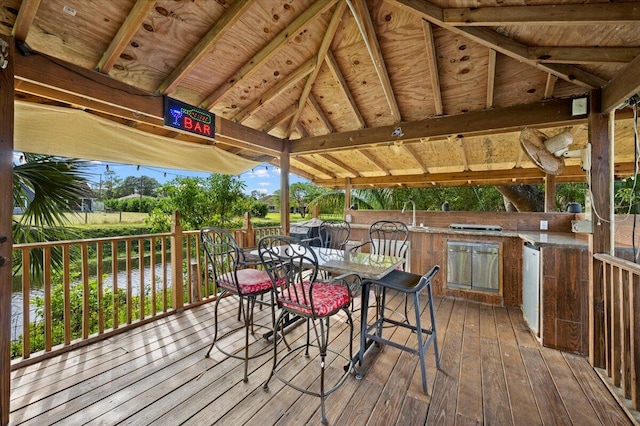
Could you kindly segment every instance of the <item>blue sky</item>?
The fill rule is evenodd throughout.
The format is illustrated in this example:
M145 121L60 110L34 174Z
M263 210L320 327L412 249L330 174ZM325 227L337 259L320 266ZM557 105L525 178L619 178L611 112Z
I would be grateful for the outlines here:
M168 182L178 177L200 177L205 178L209 176L209 173L195 172L154 167L130 165L107 162L96 162L94 161L90 171L91 175L90 180L98 186L101 173L104 180L105 178L104 173L108 164L109 170L113 170L117 176L124 179L129 176L139 177L144 176L156 179L160 184ZM254 190L265 195L272 194L280 188L280 168L269 164L263 164L238 176L246 184L245 193L250 194ZM294 174L290 174L290 183L307 181Z

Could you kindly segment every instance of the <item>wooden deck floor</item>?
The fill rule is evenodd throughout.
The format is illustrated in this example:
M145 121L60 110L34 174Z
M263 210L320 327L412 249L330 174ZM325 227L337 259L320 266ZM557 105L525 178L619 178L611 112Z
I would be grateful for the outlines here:
M475 424L559 425L630 424L628 419L583 357L541 347L527 330L520 311L443 298L435 300L442 360L441 369L436 371L433 353L428 358L430 396L422 393L417 357L390 347L376 348L366 358L363 381L350 377L342 387L327 398L327 412L330 424L352 425ZM304 395L273 378L268 392L261 387L271 368L271 355L266 355L251 361L249 383L242 383L242 361L224 357L214 349L211 360L203 358L212 337L213 307L211 303L155 322L113 338L13 372L11 424L114 424L201 425L218 423L231 425L320 424L319 399ZM298 369L297 379L309 386L317 385L318 363L299 356L285 366ZM335 322L332 347L345 352L348 347L348 329L342 322ZM224 326L235 325L236 302L229 298L220 303ZM343 364L342 358L332 358L329 363L329 376L339 375ZM389 329L396 340L415 338L411 333ZM301 336L306 327L297 327L288 334L290 342ZM258 313L267 322L266 310ZM237 345L230 337L225 343ZM391 304L401 304L399 296ZM252 345L264 345L263 339Z

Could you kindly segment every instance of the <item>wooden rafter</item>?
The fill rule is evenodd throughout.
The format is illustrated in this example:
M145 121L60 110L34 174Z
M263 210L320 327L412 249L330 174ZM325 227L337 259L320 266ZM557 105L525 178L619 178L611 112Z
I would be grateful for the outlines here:
M309 136L308 133L304 127L301 123L299 123L295 126L295 130L300 134L301 138L307 137Z
M334 133L335 129L322 109L317 100L312 93L310 93L307 100L309 104L323 123L327 129L328 133Z
M395 123L400 122L402 118L400 112L389 77L388 73L372 21L368 8L364 0L346 0L349 4L353 16L360 31L369 54L372 60L383 90L388 105Z
M372 153L365 149L360 149L362 150L357 151L362 155L368 160L385 173L390 175L390 171L387 168L385 164L376 158Z
M554 127L586 122L586 117L576 117L571 115L571 99L555 99L527 105L522 105L465 113L464 120L457 116L436 117L414 122L402 123L403 140L407 143L415 143L424 138L431 140L445 140L449 135L460 134L465 137L504 133L521 130L525 127ZM359 146L369 146L398 141L398 137L391 135L398 126L392 125L320 136L311 137L298 141L291 146L291 152L305 154L347 149Z
M355 169L349 166L334 156L329 154L318 154L318 156L327 161L344 170L348 173L353 177L357 177L361 176L359 172Z
M336 178L335 174L329 170L309 160L309 159L297 156L292 156L291 161L297 162L315 170L321 173L331 177Z
M436 115L443 115L443 107L440 87L438 66L437 61L437 54L434 41L432 27L430 22L423 20L423 30L426 47L427 63L431 83L433 98L434 96L434 104Z
M288 119L294 115L297 109L297 105L290 105L289 107L263 125L261 129L262 131L269 132L281 124Z
M547 77L546 85L545 86L544 99L550 99L552 96L555 88L555 84L558 78L558 77L552 74L548 74Z
M456 27L443 21L444 10L427 1L417 0L387 0L390 2L418 16L450 31L464 36L480 44L493 49L500 53L555 75L574 84L590 89L601 87L607 82L600 78L571 65L561 64L545 64L530 60L528 56L528 46L518 42L489 28L477 27Z
M486 106L488 109L493 107L494 92L495 84L495 76L496 60L497 54L495 50L489 49L488 69L487 74L487 99Z
M359 128L365 128L366 124L364 119L346 82L343 75L331 50L329 49L325 57L325 61L329 68L329 69L335 80L339 85L347 99L349 105L359 125Z
M636 47L568 47L537 46L528 48L528 58L532 60L544 63L585 64L616 63L629 63L640 54L640 48Z
M291 35L296 33L303 27L313 20L316 16L324 12L334 5L339 0L319 0L315 2L266 45L253 57L222 84L201 103L201 107L211 109L242 81L250 76L279 51L281 47L285 46Z
M298 102L298 108L291 121L285 137L289 137L298 123L299 118L311 93L311 89L315 81L320 70L335 34L344 14L346 7L346 3L340 2L336 7L326 30L316 56L316 66L307 79Z
M524 23L528 25L535 24L547 24L565 25L606 23L617 24L640 21L640 2L624 3L559 4L552 6L508 6L492 7L452 8L443 10L443 21L450 25L475 26L490 26L513 25Z
M407 187L446 186L491 185L522 183L543 183L545 178L546 174L537 168L483 171L471 171L447 173L438 173L407 175L394 175L371 177L358 177L349 179L353 188L396 186L405 183ZM556 183L586 181L586 175L580 166L566 166L561 175L556 177ZM634 163L617 164L614 172L616 176L628 176L634 173ZM344 178L334 179L315 179L314 184L329 187L340 187L344 185Z
M312 72L316 64L316 59L315 57L308 60L302 65L261 96L256 99L244 109L234 116L234 120L241 122L248 118L252 114L260 108L274 99L284 92L288 90Z
M154 7L157 1L137 0L135 4L122 25L97 64L96 69L104 74L108 74L111 69L120 56Z
M17 40L25 42L29 32L29 31L34 20L38 9L42 0L23 0L22 2L17 16L12 31L12 35Z
M468 161L464 147L463 139L459 137L451 137L450 139L449 137L449 142L457 147L458 153L463 166L463 171L467 171L469 170L469 166Z
M611 112L625 102L632 96L640 92L640 79L637 78L640 73L640 55L620 71L602 90L602 113Z
M421 156L417 153L414 147L415 146L407 145L404 144L402 145L404 149L412 158L419 166L422 169L423 173L429 173L428 168L426 164L423 160Z
M156 91L167 94L173 92L180 83L187 75L225 34L235 23L237 23L243 14L252 4L252 0L236 0L222 15L204 37L191 49L187 55L180 63L161 84Z

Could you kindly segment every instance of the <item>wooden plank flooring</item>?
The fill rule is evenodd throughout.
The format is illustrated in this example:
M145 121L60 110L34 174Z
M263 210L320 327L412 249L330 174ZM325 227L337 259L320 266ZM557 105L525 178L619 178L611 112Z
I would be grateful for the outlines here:
M372 348L360 370L366 375L361 381L351 376L341 388L327 398L327 414L330 424L350 425L477 424L546 424L607 425L631 423L583 357L541 347L525 326L520 309L508 309L448 298L437 298L435 304L441 354L441 369L436 371L432 349L426 358L430 395L423 394L417 356L390 347ZM319 399L299 392L272 377L267 392L261 387L272 367L272 352L250 361L248 383L242 383L242 361L224 356L215 348L210 359L203 358L212 338L214 304L210 303L174 316L162 319L110 339L12 372L11 424L51 424L204 425L208 424L287 425L320 424ZM284 366L301 386L318 388L319 360L313 352L310 357L289 357ZM343 320L332 323L331 348L348 355L349 329ZM221 331L236 327L237 301L229 297L220 303ZM342 372L344 359L331 353L326 362L328 380L335 380ZM416 336L404 329L390 328L384 332L400 342L410 341ZM221 342L229 350L240 349L243 343L242 333L236 333ZM292 346L302 343L305 329L302 325L290 331L286 338ZM265 310L255 312L259 323L268 323L270 314ZM401 310L404 300L398 296L390 299L390 307ZM256 350L271 345L258 338L250 346ZM360 322L355 320L354 342L358 342ZM423 321L428 324L428 311L423 309Z

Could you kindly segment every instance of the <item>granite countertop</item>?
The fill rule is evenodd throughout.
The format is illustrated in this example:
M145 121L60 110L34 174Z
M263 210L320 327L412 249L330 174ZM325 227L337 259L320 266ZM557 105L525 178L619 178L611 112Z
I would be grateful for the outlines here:
M583 249L588 249L588 234L565 232L567 233L555 232L518 231L514 230L492 231L460 230L454 230L447 228L439 227L419 226L413 227L409 227L410 232L432 233L437 234L459 235L485 237L516 237L540 247L549 246ZM370 225L360 224L352 224L350 227L358 229L368 229Z

